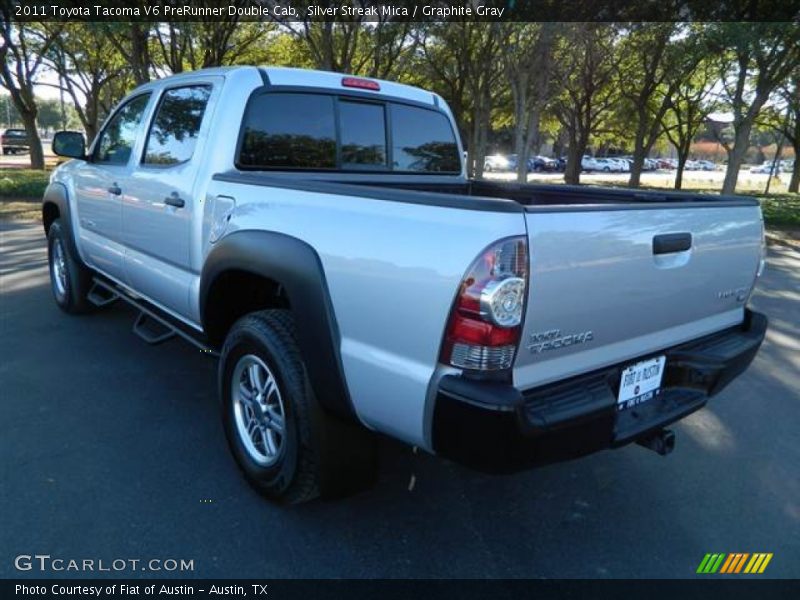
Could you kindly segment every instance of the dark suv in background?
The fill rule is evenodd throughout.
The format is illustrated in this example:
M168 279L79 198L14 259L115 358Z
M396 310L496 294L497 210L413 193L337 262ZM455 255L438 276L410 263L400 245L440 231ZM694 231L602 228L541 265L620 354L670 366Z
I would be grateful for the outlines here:
M6 129L0 138L0 144L2 147L2 152L4 155L29 152L29 143L27 134L24 129Z

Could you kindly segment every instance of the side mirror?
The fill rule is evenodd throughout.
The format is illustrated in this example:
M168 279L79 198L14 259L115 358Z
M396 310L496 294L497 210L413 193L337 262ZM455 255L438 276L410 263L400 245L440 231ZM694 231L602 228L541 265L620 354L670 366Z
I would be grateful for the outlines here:
M74 131L60 131L55 133L52 143L52 149L55 154L61 156L80 159L86 159L85 139L82 133Z

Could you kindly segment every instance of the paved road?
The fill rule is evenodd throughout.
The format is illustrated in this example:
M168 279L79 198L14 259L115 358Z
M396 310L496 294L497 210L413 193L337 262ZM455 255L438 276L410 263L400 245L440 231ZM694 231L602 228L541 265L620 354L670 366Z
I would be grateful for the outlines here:
M16 576L12 560L19 554L43 553L66 558L194 558L196 577L687 577L707 552L774 552L768 575L800 578L800 254L776 248L753 304L772 318L768 339L751 369L708 407L676 427L677 450L666 459L635 446L511 477L483 476L390 442L383 443L381 477L374 490L343 501L282 510L265 502L246 486L229 457L217 413L214 362L180 341L150 348L129 333L134 314L122 306L92 317L70 318L58 312L47 287L43 238L39 228L0 225L0 569L0 577ZM412 473L417 478L413 492L408 489Z

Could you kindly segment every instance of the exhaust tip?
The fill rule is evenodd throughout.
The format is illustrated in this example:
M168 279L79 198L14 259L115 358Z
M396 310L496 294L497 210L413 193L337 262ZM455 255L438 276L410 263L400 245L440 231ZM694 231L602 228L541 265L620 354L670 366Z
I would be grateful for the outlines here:
M670 454L675 449L675 436L673 430L662 429L655 433L639 439L635 442L639 445L655 452L662 456Z

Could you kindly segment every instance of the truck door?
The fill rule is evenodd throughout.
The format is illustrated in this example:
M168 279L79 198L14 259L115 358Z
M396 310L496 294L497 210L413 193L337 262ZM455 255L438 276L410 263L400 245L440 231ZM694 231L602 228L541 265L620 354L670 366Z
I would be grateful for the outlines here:
M164 89L161 94L147 133L139 165L131 172L127 185L132 192L124 196L122 208L122 232L125 245L125 270L131 286L164 308L183 316L189 313L189 289L194 276L191 272L191 256L192 222L202 215L202 199L195 194L195 185L209 119L205 114L218 77Z
M81 246L87 259L93 267L110 276L124 281L123 262L123 248L121 236L121 201L128 191L123 184L129 173L136 151L143 119L151 94L147 92L133 97L122 105L104 127L94 145L91 157L76 169L73 176L78 212L78 221Z

